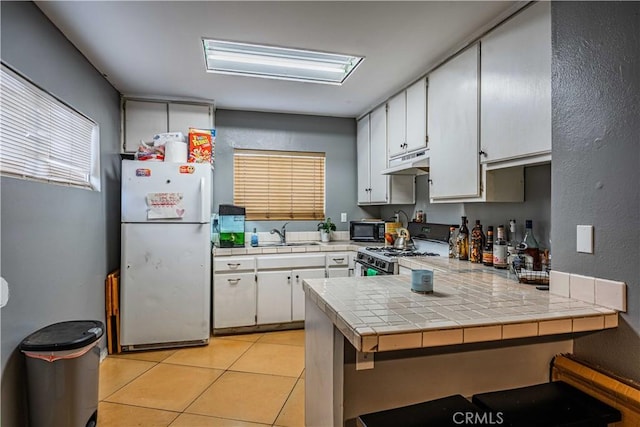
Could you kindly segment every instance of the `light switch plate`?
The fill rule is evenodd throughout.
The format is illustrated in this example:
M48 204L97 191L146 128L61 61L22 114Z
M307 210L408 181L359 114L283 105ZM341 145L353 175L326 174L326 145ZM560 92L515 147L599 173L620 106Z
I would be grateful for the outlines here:
M346 221L347 223L347 213L341 213L341 222L345 223Z
M577 252L586 253L593 253L593 225L577 225Z

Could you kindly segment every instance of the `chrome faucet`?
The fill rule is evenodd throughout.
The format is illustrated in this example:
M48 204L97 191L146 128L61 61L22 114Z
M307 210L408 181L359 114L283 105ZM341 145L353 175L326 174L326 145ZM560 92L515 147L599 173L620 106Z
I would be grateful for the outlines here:
M280 237L281 243L283 246L286 242L286 225L289 223L287 222L285 223L284 223L280 230L276 229L275 228L270 231L270 234L278 234Z

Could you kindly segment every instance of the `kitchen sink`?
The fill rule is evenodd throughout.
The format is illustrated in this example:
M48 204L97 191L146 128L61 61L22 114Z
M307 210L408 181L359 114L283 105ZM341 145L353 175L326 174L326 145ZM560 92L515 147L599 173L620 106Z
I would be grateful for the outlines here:
M284 243L276 242L262 243L257 246L259 247L273 247L294 246L311 246L320 245L320 243L315 241L310 241L312 242L292 242Z

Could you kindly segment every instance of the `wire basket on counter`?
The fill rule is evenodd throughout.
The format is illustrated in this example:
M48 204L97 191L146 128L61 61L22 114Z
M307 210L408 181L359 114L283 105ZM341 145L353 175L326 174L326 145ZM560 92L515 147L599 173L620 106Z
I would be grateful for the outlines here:
M522 254L518 254L511 263L510 267L511 271L515 274L519 282L524 284L543 285L549 285L549 276L550 266L548 262L542 265L541 270L534 270L533 259Z

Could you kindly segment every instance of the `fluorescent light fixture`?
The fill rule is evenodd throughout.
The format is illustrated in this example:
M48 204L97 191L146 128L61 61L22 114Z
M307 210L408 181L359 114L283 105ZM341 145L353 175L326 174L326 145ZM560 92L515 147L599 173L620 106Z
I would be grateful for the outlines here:
M288 80L341 85L362 61L362 57L330 53L234 42L209 39L203 39L203 44L207 71L216 73Z

